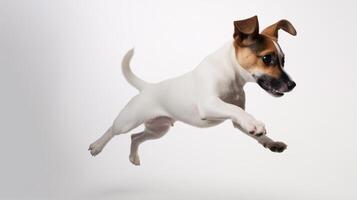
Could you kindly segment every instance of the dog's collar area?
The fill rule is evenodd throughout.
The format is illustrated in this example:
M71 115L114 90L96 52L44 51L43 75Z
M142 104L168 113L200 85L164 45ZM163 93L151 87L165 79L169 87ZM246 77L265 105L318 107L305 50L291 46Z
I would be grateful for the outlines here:
M236 79L239 84L243 86L248 82L256 82L256 81L253 76L238 63L237 56L236 48L234 46L234 40L231 44L231 48L230 57L231 57L230 59L234 68L236 72Z

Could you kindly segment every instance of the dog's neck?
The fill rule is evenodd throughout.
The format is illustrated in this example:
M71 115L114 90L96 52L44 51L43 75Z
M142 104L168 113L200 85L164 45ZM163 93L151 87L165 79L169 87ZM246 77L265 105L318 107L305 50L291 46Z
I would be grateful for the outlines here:
M227 42L227 44L221 49L224 51L226 51L227 57L226 57L229 61L230 59L230 66L226 66L229 67L234 71L235 75L235 82L241 86L243 87L247 82L255 82L255 80L248 71L247 71L238 63L237 58L237 51L235 47L234 46L234 41L235 40Z
M220 48L208 56L194 69L194 73L199 74L197 75L201 76L209 72L209 81L213 81L216 87L220 96L226 96L242 93L244 85L248 82L256 82L249 72L244 69L238 62L236 56L236 50L234 46L233 39L225 44Z

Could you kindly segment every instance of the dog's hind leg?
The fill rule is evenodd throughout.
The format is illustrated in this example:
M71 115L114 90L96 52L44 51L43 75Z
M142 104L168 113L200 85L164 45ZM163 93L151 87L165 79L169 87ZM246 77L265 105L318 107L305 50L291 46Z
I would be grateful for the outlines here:
M104 147L114 136L112 132L112 127L110 127L102 136L90 145L88 150L89 150L92 156L95 156L101 152Z
M91 154L94 156L100 153L108 142L116 135L126 133L144 123L147 118L148 118L149 114L147 113L141 98L138 96L132 98L115 120L112 126L98 139L90 145L89 149Z
M139 145L145 141L155 139L157 139L161 137L167 133L170 127L173 123L172 119L168 117L157 117L155 118L150 120L146 122L145 123L145 130L139 133L135 134L134 133L131 137L132 142L131 143L131 148L130 152L129 159L134 165L140 165L140 161L139 157L138 152Z

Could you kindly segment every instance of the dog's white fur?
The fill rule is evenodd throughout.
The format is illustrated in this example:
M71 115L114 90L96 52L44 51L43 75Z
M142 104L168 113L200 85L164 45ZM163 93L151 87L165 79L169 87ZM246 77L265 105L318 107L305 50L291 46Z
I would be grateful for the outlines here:
M237 63L235 48L232 41L228 41L224 46L205 58L194 70L175 78L165 80L158 83L149 83L142 80L133 74L129 67L129 63L134 53L133 49L128 52L124 57L122 64L123 73L128 82L138 89L140 93L131 99L105 134L95 142L91 144L89 149L92 155L96 155L101 152L104 147L114 135L126 133L142 124L145 124L145 130L132 136L131 152L129 157L131 162L136 165L140 164L139 157L137 152L139 144L147 140L159 138L164 135L175 121L180 121L198 127L208 127L217 125L227 119L229 119L233 122L234 126L255 139L266 147L270 147L274 145L281 146L285 149L286 145L280 142L275 142L266 136L266 132L264 124L258 121L244 110L245 102L245 97L243 86L248 82L255 82L255 78Z

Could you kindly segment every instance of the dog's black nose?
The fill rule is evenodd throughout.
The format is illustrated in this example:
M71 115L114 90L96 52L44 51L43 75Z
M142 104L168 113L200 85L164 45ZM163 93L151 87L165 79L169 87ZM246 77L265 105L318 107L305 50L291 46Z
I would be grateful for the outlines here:
M292 90L296 85L297 84L293 81L288 80L290 81L287 82L287 86L289 90Z

